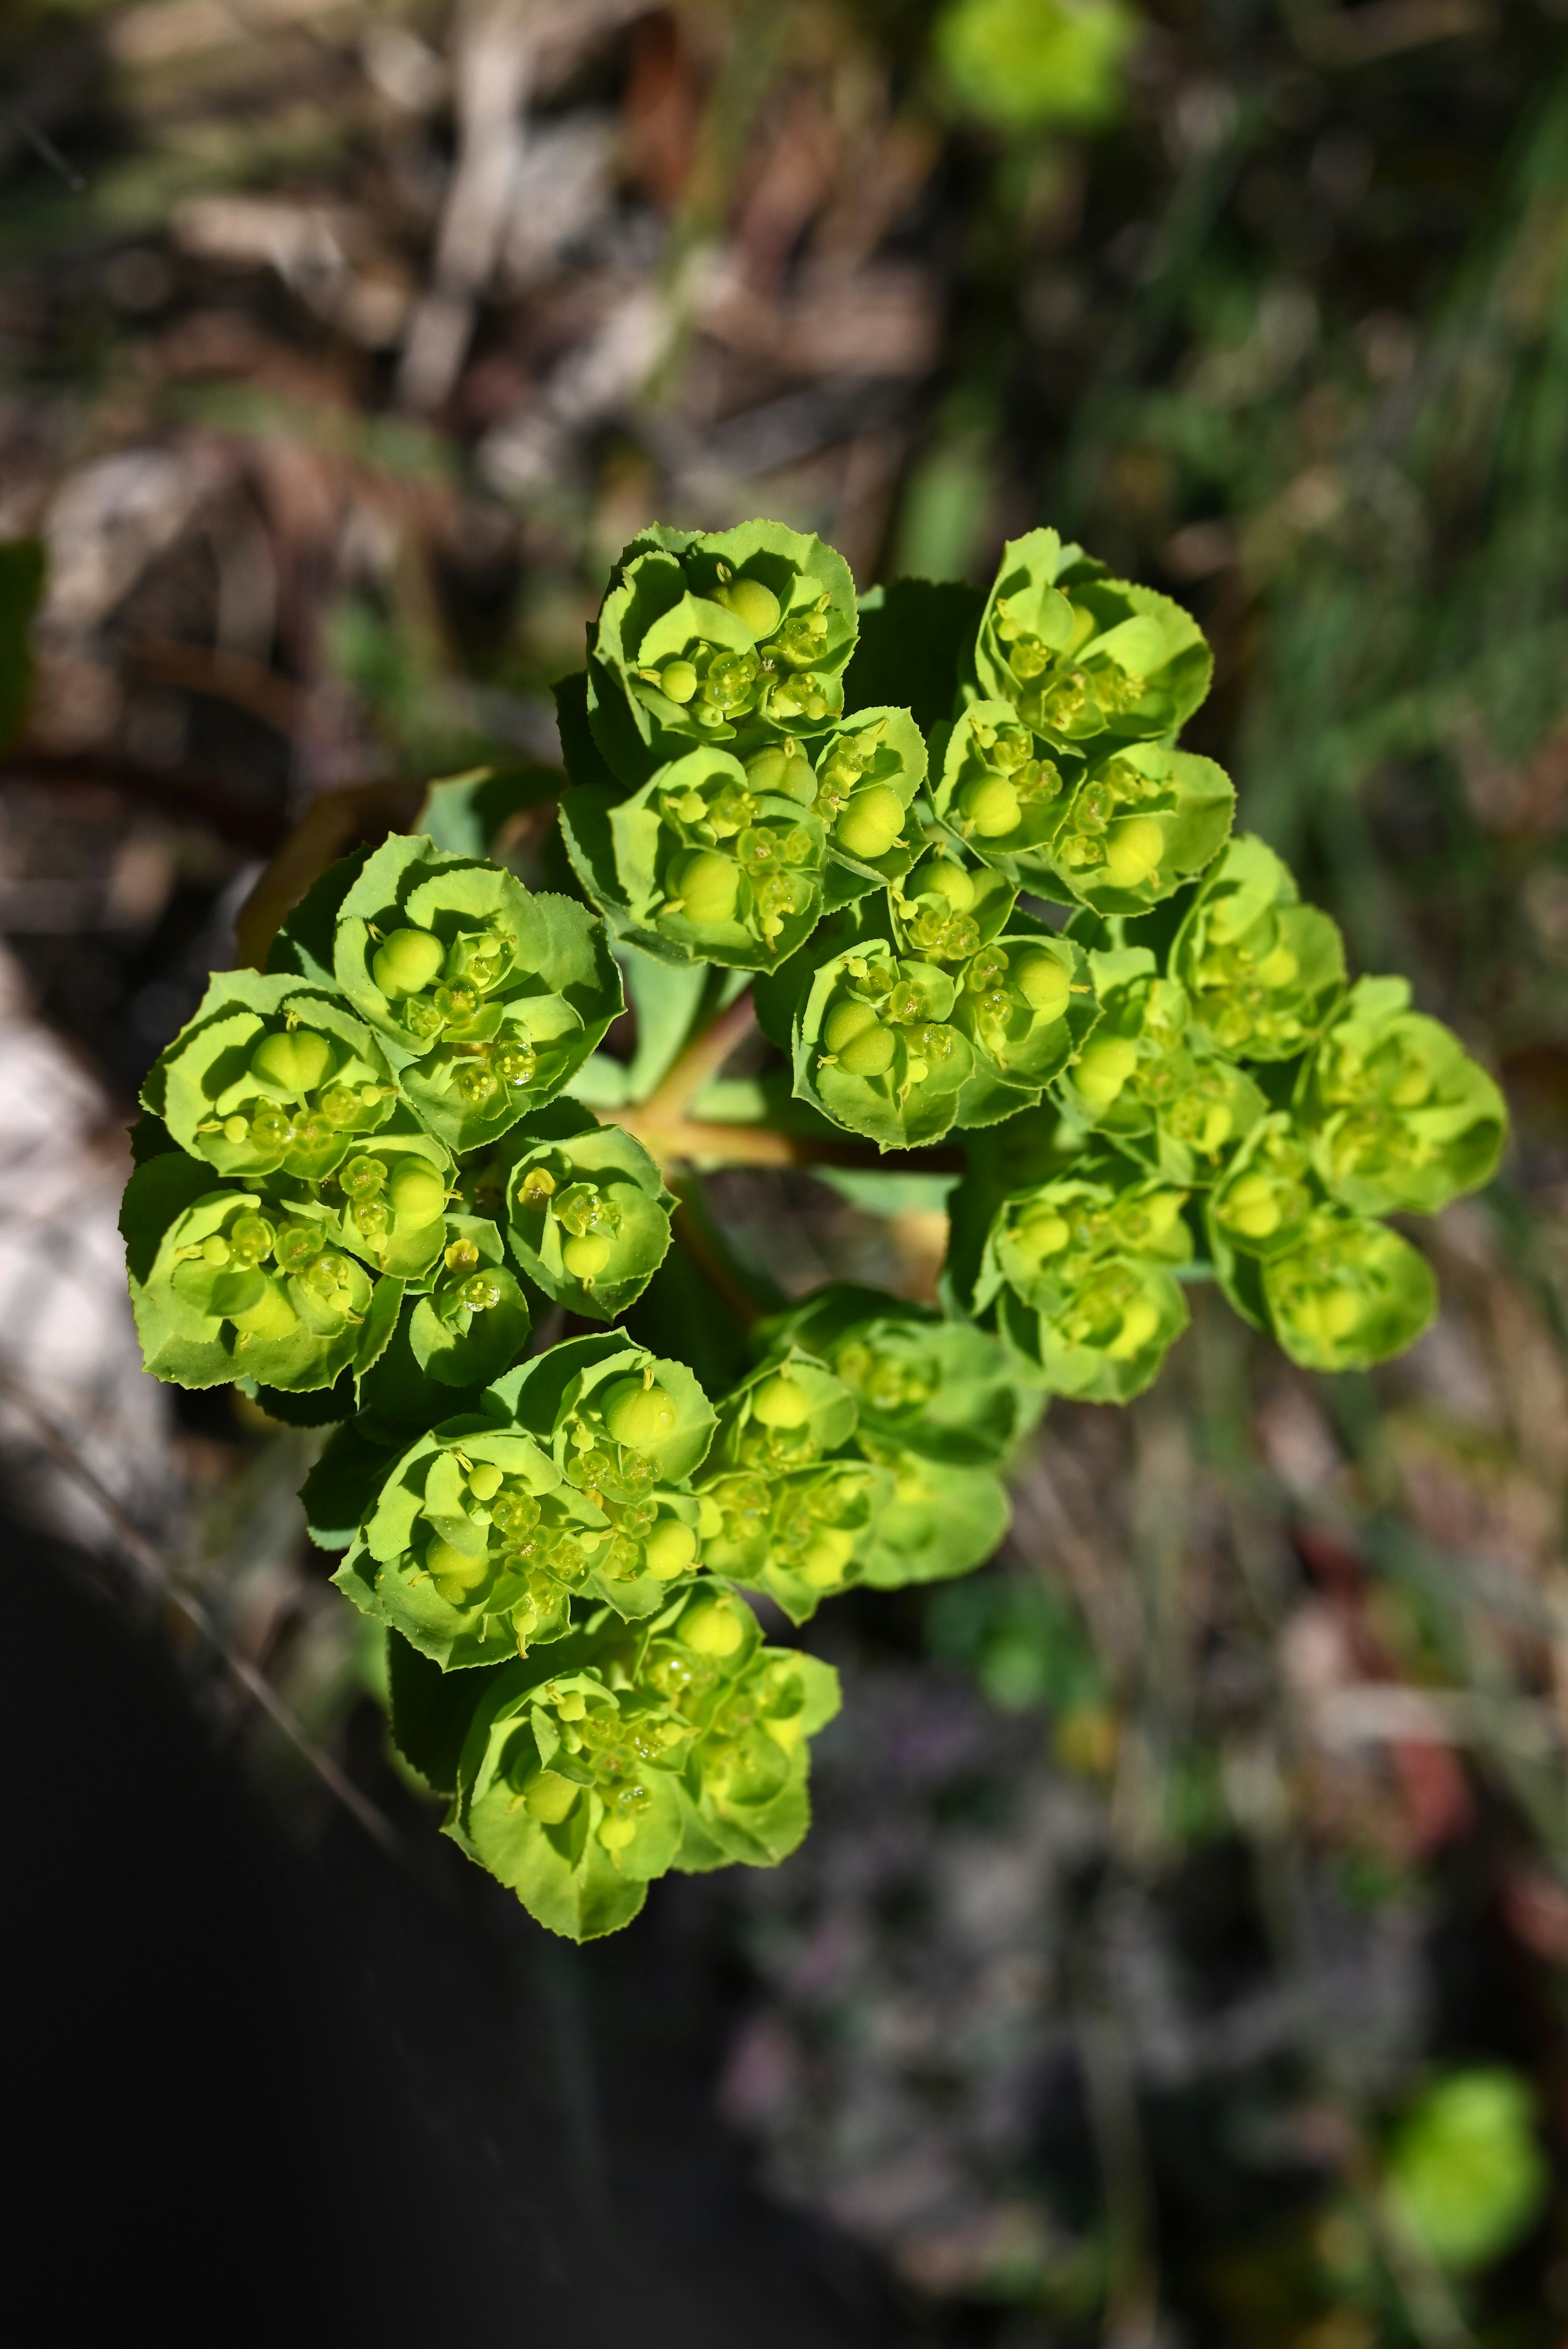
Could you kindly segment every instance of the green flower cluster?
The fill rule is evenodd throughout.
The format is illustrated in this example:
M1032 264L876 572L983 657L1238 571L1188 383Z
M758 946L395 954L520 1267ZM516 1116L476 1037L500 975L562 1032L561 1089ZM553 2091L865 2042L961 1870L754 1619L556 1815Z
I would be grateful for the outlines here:
M581 1939L624 1924L664 1871L776 1862L805 1832L808 1740L838 1702L825 1665L765 1643L748 1591L802 1623L831 1595L940 1580L981 1564L1007 1530L1006 1463L1051 1393L1121 1402L1147 1387L1188 1319L1187 1286L1204 1278L1307 1368L1356 1369L1409 1344L1436 1308L1427 1262L1384 1217L1432 1211L1490 1178L1506 1133L1498 1088L1396 978L1348 982L1340 936L1262 841L1232 835L1230 781L1176 739L1209 685L1209 650L1188 616L1041 530L1009 545L987 598L909 582L858 606L844 561L815 538L763 521L710 536L653 527L624 552L589 638L587 672L562 688L562 839L580 895L534 894L487 854L502 800L481 776L437 786L421 833L352 855L322 874L282 927L265 971L223 972L149 1076L122 1217L135 1315L149 1371L190 1388L239 1382L275 1416L335 1428L306 1485L306 1516L346 1598L385 1633L397 1748L449 1805L448 1831L551 1929ZM722 1089L781 1130L754 1157L917 1149L968 1134L939 1310L837 1283L748 1330L705 1276L701 1205L682 1225L692 1262L667 1268L675 1200L650 1145L702 1159L727 1132L668 1071L716 1075L706 1030L746 987L783 1065ZM635 1059L587 1065L623 1009L622 968L632 980ZM638 1138L582 1103L646 1103ZM535 1322L615 1324L631 1325L536 1342ZM716 1392L667 1350L687 1335ZM957 682L947 716L929 719L936 674Z

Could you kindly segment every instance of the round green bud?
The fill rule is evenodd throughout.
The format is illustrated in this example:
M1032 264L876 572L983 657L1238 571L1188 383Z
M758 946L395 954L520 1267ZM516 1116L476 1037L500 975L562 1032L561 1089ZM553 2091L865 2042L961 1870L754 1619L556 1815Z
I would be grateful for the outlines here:
M688 1609L675 1628L675 1635L681 1643L700 1655L726 1657L736 1653L745 1637L745 1624L738 1607L724 1599L703 1599Z
M1051 1021L1064 1014L1070 999L1070 977L1067 968L1050 955L1043 952L1024 957L1012 968L1011 978L1034 1013Z
M675 1430L677 1413L669 1393L657 1384L645 1386L640 1378L628 1378L613 1384L602 1405L605 1426L614 1441L635 1451L651 1451Z
M698 689L699 679L695 667L687 659L677 659L670 661L659 673L659 685L667 698L683 706L693 698Z
M489 1462L478 1462L468 1471L467 1481L470 1491L483 1503L489 1503L500 1490L504 1478L500 1466Z
M562 1253L565 1268L573 1277L586 1283L591 1283L608 1266L613 1251L612 1241L599 1234L591 1233L569 1238L564 1244Z
M388 998L419 993L439 976L446 957L441 941L429 931L407 927L389 933L372 958L371 973L376 984Z
M918 877L921 895L940 896L954 912L967 912L973 904L976 893L974 878L963 867L944 857L932 864Z
M333 1055L328 1039L314 1030L292 1030L264 1037L253 1054L249 1071L258 1081L299 1097L319 1085L330 1071Z
M1103 1350L1113 1361L1131 1361L1158 1331L1160 1312L1156 1302L1147 1295L1140 1295L1131 1299L1123 1309L1119 1328Z
M1132 817L1119 822L1110 830L1106 847L1106 870L1108 877L1117 887L1132 888L1147 881L1158 867L1165 845L1162 826L1151 817Z
M399 1221L410 1228L431 1223L444 1212L447 1202L447 1185L441 1172L424 1161L410 1159L397 1168L390 1178L387 1191L392 1209Z
M1065 1219L1053 1209L1044 1207L1026 1216L1017 1228L1017 1239L1021 1246L1038 1261L1061 1253L1069 1244L1070 1231Z
M697 1555L697 1537L692 1529L680 1519L670 1518L656 1526L644 1540L643 1557L647 1570L661 1581L672 1580L692 1566Z
M760 1384L752 1394L752 1411L753 1417L764 1426L780 1429L794 1429L805 1425L810 1418L810 1404L797 1381L783 1374L775 1374Z
M782 613L778 598L762 581L742 576L722 584L713 591L711 598L736 616L755 642L771 636L779 627Z
M1003 837L1015 830L1021 819L1022 806L1014 786L999 775L987 775L965 785L960 796L961 812L968 829L989 840Z
M756 753L744 763L749 789L753 792L786 797L805 807L810 804L815 794L816 783L810 764L794 740Z
M871 1078L885 1074L892 1066L896 1054L895 1039L890 1030L877 1023L874 1018L871 1021L861 1026L839 1049L836 1056L840 1066L851 1076Z
M1135 1070L1138 1057L1136 1044L1127 1039L1107 1037L1090 1040L1071 1071L1078 1090L1095 1110L1104 1110L1113 1105Z
M802 1557L798 1569L803 1579L814 1588L826 1589L837 1587L842 1582L854 1551L855 1536L841 1528L827 1526L818 1529Z
M682 859L672 877L672 896L680 909L693 922L712 926L733 919L740 889L741 873L734 860L716 851L703 850Z
M902 835L905 810L898 793L888 785L875 785L857 794L841 813L835 827L835 840L846 853L867 862L885 854Z
M839 1053L857 1037L877 1026L877 1015L874 1007L856 998L836 1004L828 1013L824 1025L823 1042L829 1051Z

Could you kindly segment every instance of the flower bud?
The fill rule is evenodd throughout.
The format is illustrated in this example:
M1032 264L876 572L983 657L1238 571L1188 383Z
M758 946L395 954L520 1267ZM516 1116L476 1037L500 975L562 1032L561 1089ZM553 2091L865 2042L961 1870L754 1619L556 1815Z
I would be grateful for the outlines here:
M637 1451L652 1452L676 1428L676 1406L663 1388L636 1377L616 1382L606 1396L602 1406L604 1424L614 1441Z
M381 944L371 961L371 972L378 987L390 999L420 994L434 981L443 968L446 951L440 938L428 930L403 927L393 931Z

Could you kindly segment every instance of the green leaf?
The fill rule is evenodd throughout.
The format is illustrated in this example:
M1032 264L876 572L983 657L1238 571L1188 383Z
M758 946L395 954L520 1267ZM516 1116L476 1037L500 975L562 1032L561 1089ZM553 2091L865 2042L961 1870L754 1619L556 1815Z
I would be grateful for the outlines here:
M375 851L367 843L332 864L314 881L300 902L283 921L267 954L267 973L302 978L336 991L335 959L337 925L342 903Z
M20 734L32 691L33 668L28 630L43 590L45 560L42 543L30 538L0 542L0 751L9 748Z
M1270 1061L1292 1059L1310 1043L1333 1009L1345 981L1344 950L1338 928L1327 915L1299 903L1296 884L1282 862L1260 839L1245 834L1233 837L1210 869L1183 921L1169 957L1170 975L1186 989L1195 1030L1215 1049L1234 1058Z
M1433 1214L1459 1195L1481 1187L1494 1174L1507 1133L1507 1110L1498 1086L1442 1023L1409 1010L1409 984L1402 978L1364 978L1356 984L1301 1074L1296 1099L1297 1118L1310 1137L1315 1166L1327 1189L1348 1207L1367 1215L1399 1209Z
M826 828L828 851L836 864L870 885L898 882L908 873L920 844L920 834L909 820L912 802L927 778L927 746L908 709L877 705L854 714L834 731L815 761L815 792L811 805Z
M478 1708L485 1700L490 1675L477 1673L448 1674L393 1630L387 1633L390 1735L399 1754L433 1792L452 1798L457 1793L460 1757Z
M588 1319L611 1321L640 1296L669 1249L673 1197L663 1186L658 1166L640 1143L620 1130L584 1117L576 1132L539 1140L515 1129L498 1153L506 1204L508 1242L524 1273L555 1302Z
M371 1515L383 1486L403 1447L397 1443L379 1440L364 1418L350 1418L337 1429L306 1475L301 1493L311 1539L326 1550L346 1550L361 1524Z
M621 981L602 927L587 909L564 897L530 894L500 866L437 853L427 840L393 836L370 857L341 903L334 952L337 980L363 1019L406 1058L400 1082L426 1126L451 1148L463 1153L493 1141L529 1109L544 1104L580 1068L622 1007Z
M542 763L499 771L489 766L431 783L413 824L413 831L431 839L436 849L474 859L491 858L502 835L516 818L557 798L565 781L560 770Z
M963 582L905 578L871 589L859 602L859 642L845 678L846 710L852 713L881 705L907 709L924 730L951 717L962 681L971 674L976 632L985 600L981 591Z

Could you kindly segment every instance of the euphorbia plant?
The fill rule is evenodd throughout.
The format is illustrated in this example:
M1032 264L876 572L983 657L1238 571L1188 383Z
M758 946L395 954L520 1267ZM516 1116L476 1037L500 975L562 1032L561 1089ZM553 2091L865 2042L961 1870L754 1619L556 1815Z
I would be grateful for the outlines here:
M1395 978L1347 983L1339 936L1262 842L1234 835L1229 780L1175 738L1208 688L1210 654L1189 616L1041 530L1009 546L986 601L911 582L866 599L867 660L848 569L821 541L763 521L711 536L650 528L625 550L589 639L587 672L562 686L561 890L535 894L490 853L507 797L492 778L438 785L422 831L349 857L317 878L257 970L224 972L150 1075L122 1222L147 1367L188 1388L239 1381L275 1416L333 1428L304 1493L316 1539L343 1554L337 1587L386 1633L392 1737L410 1765L449 1800L448 1831L551 1929L580 1940L625 1924L662 1872L778 1861L805 1832L808 1742L839 1701L827 1666L766 1636L753 1599L798 1626L837 1592L938 1580L978 1567L1007 1530L1006 1464L1052 1393L1122 1402L1147 1387L1188 1322L1187 1286L1209 1278L1308 1369L1360 1369L1409 1344L1436 1306L1426 1259L1380 1216L1435 1208L1490 1178L1506 1130L1497 1087ZM932 1144L961 1157L940 1308L838 1283L790 1305L732 1261L700 1203L701 1173L724 1164L920 1163ZM886 696L894 678L929 719L932 674L958 680L951 709L927 730ZM747 1082L717 1083L733 1048L760 1026L774 1056ZM629 995L637 1038L629 1064L602 1049Z

